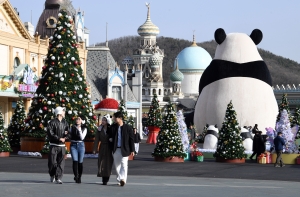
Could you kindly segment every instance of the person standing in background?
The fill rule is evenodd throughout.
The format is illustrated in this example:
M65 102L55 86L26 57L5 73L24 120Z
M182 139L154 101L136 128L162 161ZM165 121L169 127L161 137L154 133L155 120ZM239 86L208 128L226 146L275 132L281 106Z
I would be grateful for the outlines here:
M135 151L135 155L137 155L139 151L139 144L141 141L140 134L138 133L136 128L133 128L134 134L134 141Z

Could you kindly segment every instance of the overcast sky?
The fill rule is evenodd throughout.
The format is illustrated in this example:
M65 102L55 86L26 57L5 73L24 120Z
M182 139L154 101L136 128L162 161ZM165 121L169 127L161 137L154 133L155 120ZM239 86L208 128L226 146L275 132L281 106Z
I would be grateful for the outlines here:
M253 29L258 28L263 32L264 37L258 47L269 51L273 53L296 61L300 63L300 10L300 0L281 1L277 0L209 0L178 0L174 1L166 0L150 0L151 12L151 21L160 28L160 36L178 38L192 40L193 30L195 30L196 40L200 42L212 40L214 33L217 28L222 27L227 33L238 32L247 33L249 36ZM137 28L144 23L146 19L147 10L144 0L73 0L74 7L85 11L85 25L90 31L90 45L99 42L105 42L105 28L107 22L108 24L108 39L131 35L137 35ZM10 0L11 4L18 8L22 22L31 21L31 10L32 12L32 22L35 27L44 7L45 0Z

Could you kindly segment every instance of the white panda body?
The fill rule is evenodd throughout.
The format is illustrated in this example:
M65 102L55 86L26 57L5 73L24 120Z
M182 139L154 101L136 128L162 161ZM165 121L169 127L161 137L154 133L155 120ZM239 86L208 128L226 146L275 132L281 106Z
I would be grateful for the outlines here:
M218 132L218 128L213 125L210 125L207 129L208 134L205 136L204 141L203 148L206 149L216 149L217 147L218 137L215 135L218 135L219 131ZM210 134L210 132L212 133L214 134Z
M244 138L246 135L246 137L243 141L243 145L245 149L245 151L252 151L253 144L253 140L249 137L252 137L250 132L248 132L250 131L244 128L242 128L241 131L241 135L242 137L244 133Z
M217 47L214 59L204 72L200 80L199 87L199 96L195 107L194 122L197 128L203 128L207 122L214 122L221 126L223 122L228 103L231 101L237 114L237 120L240 125L253 125L257 124L262 128L269 127L275 125L278 108L272 87L272 80L268 69L258 52L257 48L252 37L242 33L233 33L226 35L225 31L221 41L216 40L219 44Z

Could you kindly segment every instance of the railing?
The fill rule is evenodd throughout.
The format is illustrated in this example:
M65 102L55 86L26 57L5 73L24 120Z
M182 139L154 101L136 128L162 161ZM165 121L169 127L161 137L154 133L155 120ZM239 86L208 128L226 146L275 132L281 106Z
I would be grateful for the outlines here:
M300 84L296 85L294 84L290 85L290 84L285 85L281 84L283 85L276 85L274 88L274 86L272 87L275 93L276 92L300 92Z

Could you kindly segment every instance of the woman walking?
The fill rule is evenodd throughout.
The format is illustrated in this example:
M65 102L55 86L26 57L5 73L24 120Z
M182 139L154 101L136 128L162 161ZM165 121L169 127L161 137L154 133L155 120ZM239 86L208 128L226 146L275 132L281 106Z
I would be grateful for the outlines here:
M98 132L97 132L95 137L93 153L96 154L100 141L100 145L98 157L98 171L97 176L102 178L103 185L107 185L107 183L109 180L111 173L113 162L112 149L109 140L109 136L111 120L109 115L105 115L102 119L102 122L98 129Z
M85 152L84 138L86 137L87 132L87 128L84 124L85 120L84 116L80 116L76 118L76 124L73 125L70 130L69 134L69 138L71 141L70 150L71 148L71 154L73 162L73 167L74 179L76 183L81 183L81 178L83 170L83 160Z

